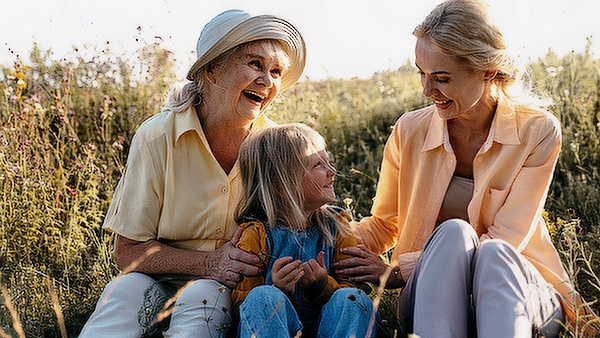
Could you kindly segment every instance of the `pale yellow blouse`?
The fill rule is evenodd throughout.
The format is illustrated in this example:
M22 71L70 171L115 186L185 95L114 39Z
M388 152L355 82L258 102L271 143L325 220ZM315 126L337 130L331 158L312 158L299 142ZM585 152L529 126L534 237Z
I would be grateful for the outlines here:
M221 246L232 237L237 227L233 216L233 212L241 193L241 182L238 176L239 170L237 163L228 175L222 169L211 152L194 107L183 112L177 113L165 111L150 118L141 125L134 136L128 157L126 169L115 191L114 196L106 216L103 227L132 240L141 241L156 239L174 247L194 250L211 251ZM261 128L275 123L261 115L254 123L252 129Z

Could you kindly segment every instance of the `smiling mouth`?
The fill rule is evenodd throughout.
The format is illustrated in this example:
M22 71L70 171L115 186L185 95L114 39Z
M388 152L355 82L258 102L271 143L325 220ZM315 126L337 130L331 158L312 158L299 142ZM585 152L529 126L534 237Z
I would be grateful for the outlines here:
M249 91L243 91L243 95L247 98L258 103L261 103L263 100L264 102L264 97L263 97L259 94L255 92Z
M452 102L452 100L440 101L434 100L435 104L440 105L444 105L448 104Z

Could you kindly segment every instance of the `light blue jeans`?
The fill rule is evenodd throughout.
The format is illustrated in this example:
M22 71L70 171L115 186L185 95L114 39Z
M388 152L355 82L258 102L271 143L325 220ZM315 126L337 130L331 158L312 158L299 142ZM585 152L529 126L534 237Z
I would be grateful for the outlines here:
M304 326L289 298L280 290L274 286L262 285L252 289L240 307L240 322L238 328L238 333L240 338L251 337L263 338L282 337L296 337L298 332L302 331L302 337L337 337L341 338L354 337L375 337L376 331L377 315L373 310L373 303L366 293L355 288L342 288L336 291L322 309L319 322L314 332L304 332Z

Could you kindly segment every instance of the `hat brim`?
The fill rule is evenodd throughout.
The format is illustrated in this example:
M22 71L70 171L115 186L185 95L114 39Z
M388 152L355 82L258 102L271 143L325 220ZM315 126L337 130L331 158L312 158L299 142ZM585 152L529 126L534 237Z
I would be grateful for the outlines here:
M272 15L258 15L250 18L238 24L220 39L203 54L197 60L190 69L187 75L188 80L193 81L199 70L223 53L233 48L242 44L260 40L271 39L281 41L286 48L286 52L290 58L290 67L282 74L281 90L285 90L292 86L300 77L304 69L306 61L306 50L305 43L300 33L292 24L287 21Z

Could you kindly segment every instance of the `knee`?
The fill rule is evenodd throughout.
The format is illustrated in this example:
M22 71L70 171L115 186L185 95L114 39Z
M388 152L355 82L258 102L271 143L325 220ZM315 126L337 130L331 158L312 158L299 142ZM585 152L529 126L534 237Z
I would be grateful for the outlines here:
M475 231L471 225L466 221L458 219L451 219L442 223L434 232L426 244L424 249L428 251L432 250L441 254L451 259L456 255L462 256L466 252L473 253L475 248L479 245L479 240Z
M255 304L259 302L266 305L276 305L287 299L287 297L281 290L276 287L268 285L259 285L261 286L254 287L248 294L244 303L251 302Z
M133 298L143 299L147 295L164 295L164 292L157 282L152 278L144 274L134 272L118 276L107 285L104 290L101 299L105 300L110 299L113 301L123 300L124 301L129 301Z
M436 232L439 232L438 236L443 237L447 239L452 239L455 241L470 241L477 240L477 235L473 227L467 222L461 219L450 219L440 224Z
M506 276L508 273L521 265L516 249L506 241L497 239L484 240L477 249L474 259L474 271L476 280L480 276L488 276L494 274L502 275Z
M330 299L328 303L332 306L339 309L349 306L357 306L362 309L371 312L373 304L371 300L365 292L356 288L340 288L334 292Z
M347 287L345 288L341 288L335 291L331 297L331 300L338 301L346 301L348 300L353 301L357 299L362 299L364 295L366 298L366 293L356 288L353 288Z
M268 285L262 285L253 288L248 294L240 306L239 309L240 316L246 317L267 315L277 313L279 317L286 313L295 313L293 305L284 293L276 287Z
M178 298L178 302L182 303L197 304L217 304L221 306L229 307L231 301L230 296L230 290L226 287L218 282L208 279L200 279L188 283L181 292Z
M479 246L476 253L476 261L503 261L502 257L510 256L514 253L515 249L507 242L503 240L497 239L490 239L482 242Z

